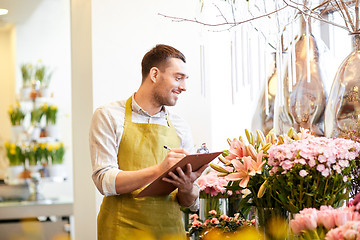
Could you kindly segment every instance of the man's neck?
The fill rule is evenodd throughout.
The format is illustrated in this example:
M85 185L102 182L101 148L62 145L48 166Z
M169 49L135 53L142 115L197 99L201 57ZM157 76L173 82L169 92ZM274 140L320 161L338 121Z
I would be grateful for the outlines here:
M139 106L150 115L152 116L156 114L162 110L163 106L155 106L155 105L150 97L146 97L146 93L145 95L144 92L140 89L135 93L134 98L134 99Z

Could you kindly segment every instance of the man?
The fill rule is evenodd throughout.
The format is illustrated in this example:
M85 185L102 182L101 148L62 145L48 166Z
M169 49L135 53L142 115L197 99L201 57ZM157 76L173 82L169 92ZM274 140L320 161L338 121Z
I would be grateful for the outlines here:
M185 81L188 77L186 70L186 61L184 55L175 48L165 45L158 45L144 55L142 62L142 82L137 92L126 101L114 102L101 107L94 112L90 132L90 147L93 170L93 180L99 191L105 196L103 200L98 218L98 239L143 239L147 236L156 239L169 239L169 237L185 237L184 228L181 217L180 206L188 207L194 205L198 197L199 188L193 183L208 166L204 166L197 171L192 172L190 163L184 173L180 168L176 169L177 175L170 173L168 177L163 180L171 183L179 189L170 195L139 198L134 198L142 189L193 150L193 142L188 125L178 116L168 111L164 106L174 106L180 94L186 90ZM171 150L167 150L163 147L168 146Z

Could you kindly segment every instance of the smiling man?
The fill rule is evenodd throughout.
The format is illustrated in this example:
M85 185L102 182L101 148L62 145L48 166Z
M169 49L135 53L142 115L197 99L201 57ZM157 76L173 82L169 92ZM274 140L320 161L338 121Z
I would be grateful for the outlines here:
M190 207L195 205L198 197L198 187L193 183L207 167L205 166L193 173L189 164L186 171L177 168L177 174L171 173L164 180L179 188L170 195L140 198L134 198L140 191L170 167L176 163L193 150L193 142L190 129L184 120L177 115L169 111L165 106L174 106L180 94L186 90L185 81L187 77L185 56L175 48L165 45L158 45L145 54L142 61L142 82L137 92L132 95L129 99L111 103L96 109L93 116L90 131L90 148L93 171L93 180L100 193L105 195L98 218L98 239L130 239L136 236L157 239L166 239L173 236L185 239L185 234L180 211L180 206ZM170 147L170 151L162 146Z

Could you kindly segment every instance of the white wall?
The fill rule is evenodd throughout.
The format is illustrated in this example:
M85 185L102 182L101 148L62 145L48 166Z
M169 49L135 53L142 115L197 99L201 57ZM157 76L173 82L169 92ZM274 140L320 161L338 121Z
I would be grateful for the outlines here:
M186 57L190 77L187 82L187 91L182 94L177 105L174 110L189 122L193 131L194 141L198 145L204 142L209 142L210 136L210 130L209 99L200 97L200 67L199 26L187 23L175 23L168 19L157 15L159 13L192 17L198 12L198 3L191 0L182 1L178 0L169 2L165 0L151 1L139 0L129 1L107 0L94 0L92 9L93 33L93 65L94 87L94 108L111 101L126 99L139 88L141 81L141 62L143 55L155 45L161 43L171 45L183 52Z

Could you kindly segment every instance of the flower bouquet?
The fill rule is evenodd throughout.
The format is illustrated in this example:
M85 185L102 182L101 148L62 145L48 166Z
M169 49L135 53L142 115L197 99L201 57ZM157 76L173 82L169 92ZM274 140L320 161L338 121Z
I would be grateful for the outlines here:
M349 189L351 185L351 169L355 163L355 159L359 156L360 148L360 143L345 139L339 138L330 139L323 137L310 136L296 141L289 138L285 139L284 144L272 145L268 151L269 157L267 162L270 167L270 176L268 180L271 184L272 196L289 212L296 213L305 208L315 208L319 209L321 205L327 205L335 207L341 206L348 197Z
M248 142L247 145L242 138L230 140L228 139L230 145L230 149L224 151L222 156L219 157L220 161L224 164L224 167L214 164L209 165L220 173L217 174L224 177L229 182L226 188L234 192L239 191L245 195L241 201L240 205L244 216L247 215L252 205L258 208L276 208L277 202L272 197L266 189L267 187L267 179L269 176L269 171L270 169L267 163L267 152L271 145L276 143L277 139L273 131L270 131L266 137L258 130L255 138L251 132L245 130Z
M295 214L294 219L290 220L290 226L292 231L300 240L304 239L305 240L310 239L314 240L329 239L357 239L359 238L343 237L345 236L356 236L356 234L360 237L360 215L356 210L355 212L356 206L347 207L342 209L335 209L330 206L321 206L319 210L312 208L307 208L300 211L299 213ZM350 231L352 234L350 235Z
M210 210L207 219L204 221L200 220L197 214L190 215L191 223L188 233L190 236L194 234L197 239L203 239L210 232L214 230L218 230L225 236L233 233L244 227L254 226L255 220L246 220L239 217L239 214L235 214L234 217L230 217L224 214L219 214L214 210Z
M225 187L228 183L226 179L218 176L216 171L211 170L206 174L204 174L198 178L196 182L199 186L199 190L200 192L199 196L200 200L200 217L203 219L208 218L210 210L214 210L220 213L226 213L226 198L233 193L228 192Z

